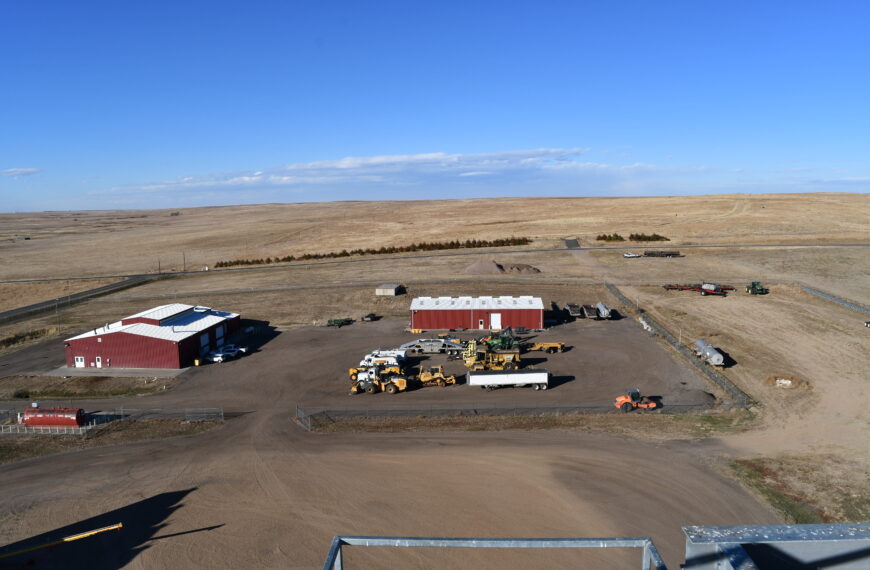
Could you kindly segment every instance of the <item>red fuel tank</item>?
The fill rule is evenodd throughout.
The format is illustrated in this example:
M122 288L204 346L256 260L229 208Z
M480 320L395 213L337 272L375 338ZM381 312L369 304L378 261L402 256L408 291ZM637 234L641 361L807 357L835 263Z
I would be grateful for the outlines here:
M85 414L83 409L69 408L32 408L27 409L23 415L23 423L28 426L36 427L45 426L55 426L78 427L84 425L85 421Z

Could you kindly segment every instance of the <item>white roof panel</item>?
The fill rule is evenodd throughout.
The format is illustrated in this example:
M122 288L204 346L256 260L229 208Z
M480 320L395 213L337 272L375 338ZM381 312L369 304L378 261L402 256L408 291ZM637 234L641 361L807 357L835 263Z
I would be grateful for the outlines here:
M123 332L136 335L178 342L221 322L238 316L238 314L209 309L201 311L199 310L184 314L168 321L161 325L156 325L141 323L122 325L120 321L90 331L65 340L68 341ZM127 318L139 317L154 318L148 313L156 313L167 308L181 306L186 308L181 311L194 307L190 305L174 304L156 308ZM174 310L163 317L180 312L171 308L166 310Z
M494 297L489 296L473 297L419 297L412 300L410 310L469 310L474 309L487 310L510 309L544 309L542 298L529 296L512 297L508 296Z
M160 320L190 309L194 306L180 303L173 303L166 305L155 307L127 317L125 319L140 318L145 318L157 320Z

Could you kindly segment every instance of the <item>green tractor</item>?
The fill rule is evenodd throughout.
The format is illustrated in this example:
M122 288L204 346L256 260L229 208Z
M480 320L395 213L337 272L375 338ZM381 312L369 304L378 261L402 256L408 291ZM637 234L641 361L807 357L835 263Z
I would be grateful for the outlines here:
M746 292L755 295L765 295L769 293L769 289L762 286L761 281L753 281L751 284L746 286Z
M498 332L494 332L489 335L482 338L479 342L486 344L491 350L510 350L519 347L520 343L514 334L512 328L509 326Z

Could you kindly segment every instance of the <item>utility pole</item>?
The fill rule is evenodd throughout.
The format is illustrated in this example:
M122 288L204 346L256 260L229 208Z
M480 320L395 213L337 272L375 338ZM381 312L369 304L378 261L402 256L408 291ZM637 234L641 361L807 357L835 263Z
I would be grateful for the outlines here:
M183 272L186 272L186 252L182 251L183 259Z
M160 258L158 256L158 274L162 273L161 272Z

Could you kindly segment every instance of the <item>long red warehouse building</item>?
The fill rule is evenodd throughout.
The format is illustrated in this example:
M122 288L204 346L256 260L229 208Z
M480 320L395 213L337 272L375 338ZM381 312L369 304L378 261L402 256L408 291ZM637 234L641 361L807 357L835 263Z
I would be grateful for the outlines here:
M226 338L238 328L240 315L203 307L174 303L153 308L130 316L118 321L65 340L67 367L114 368L182 368L193 365L195 359L201 358L213 350L223 345Z
M530 329L543 329L543 303L541 298L528 296L512 297L484 297L420 297L412 300L410 311L410 328L424 330L467 329L496 329L524 327Z

